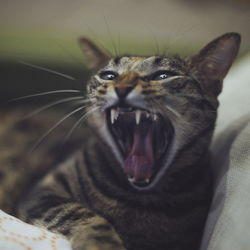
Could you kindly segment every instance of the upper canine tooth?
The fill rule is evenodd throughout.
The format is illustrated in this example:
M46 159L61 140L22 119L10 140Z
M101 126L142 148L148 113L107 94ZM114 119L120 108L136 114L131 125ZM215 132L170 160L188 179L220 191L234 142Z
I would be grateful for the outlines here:
M113 110L115 111L114 118L116 121L119 115L119 110Z
M112 109L111 110L111 116L110 114L111 120L112 125L113 124L115 119L116 114L116 110Z
M149 118L150 116L151 115L147 112L146 114L146 118Z
M153 119L154 121L157 120L157 115L155 114L153 114Z
M138 125L140 122L141 115L141 111L140 110L136 110L135 119L136 117L136 124Z

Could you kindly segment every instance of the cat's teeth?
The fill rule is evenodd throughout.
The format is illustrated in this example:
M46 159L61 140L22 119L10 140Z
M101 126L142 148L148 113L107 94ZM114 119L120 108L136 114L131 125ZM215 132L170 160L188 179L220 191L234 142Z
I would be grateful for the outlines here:
M128 177L129 182L134 183L136 179L134 178L136 177Z
M134 177L132 177L128 176L128 181L131 183L135 183L136 182L136 178ZM145 183L149 183L150 181L150 179L148 178L144 180Z
M147 112L146 114L146 118L149 118L150 116L151 115Z
M136 110L136 111L135 117L136 121L137 126L140 122L141 115L141 111L140 110Z
M156 121L157 119L157 115L155 114L153 114L153 120Z
M113 124L115 119L115 110L113 109L111 109L111 116L110 114L111 120L112 125Z
M119 110L115 110L115 112L114 119L117 120L119 115Z
M117 121L118 115L119 117L119 112L117 110L113 109L111 109L111 116L110 114L111 121L112 125L116 119Z

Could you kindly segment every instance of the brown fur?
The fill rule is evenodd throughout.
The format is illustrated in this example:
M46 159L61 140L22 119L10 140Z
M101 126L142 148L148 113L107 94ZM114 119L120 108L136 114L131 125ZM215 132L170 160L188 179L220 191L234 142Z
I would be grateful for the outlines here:
M82 46L91 62L91 68L97 72L90 80L88 86L88 96L94 106L101 107L109 101L117 87L122 92L133 91L134 95L143 95L149 111L155 110L170 120L174 130L174 143L178 149L168 149L166 161L172 157L172 161L164 170L163 174L149 189L139 190L130 185L122 169L117 149L100 130L106 123L105 112L98 109L89 116L88 123L74 132L68 142L62 146L62 138L75 124L75 119L67 119L34 151L28 153L43 131L47 131L61 116L58 112L42 115L23 121L18 121L23 115L23 111L1 112L0 117L0 208L19 217L28 222L64 235L71 241L73 250L197 250L199 246L212 195L212 183L210 170L208 149L215 123L218 104L217 96L221 89L223 79L237 54L240 39L238 34L229 33L212 42L198 54L192 57L183 59L171 56L135 57L122 57L112 60L87 39L81 39ZM160 67L174 72L178 76L163 81L149 80L146 76L152 73ZM126 71L113 81L105 81L98 78L99 70L120 70Z

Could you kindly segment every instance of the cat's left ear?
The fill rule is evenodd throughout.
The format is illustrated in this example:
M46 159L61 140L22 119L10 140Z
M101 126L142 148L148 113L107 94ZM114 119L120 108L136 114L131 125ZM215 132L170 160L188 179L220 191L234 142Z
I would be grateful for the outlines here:
M236 57L238 53L241 39L240 34L231 32L233 33L227 33L219 37L211 42L200 51L199 54L192 57L188 59L191 67L191 72L197 79L197 80L203 84L207 91L217 96L221 92L223 80L231 66Z
M87 61L87 65L91 70L96 71L102 67L110 58L110 56L104 52L95 44L90 40L84 37L80 37L82 38L79 38L79 42L80 46L83 51L85 56L86 56Z

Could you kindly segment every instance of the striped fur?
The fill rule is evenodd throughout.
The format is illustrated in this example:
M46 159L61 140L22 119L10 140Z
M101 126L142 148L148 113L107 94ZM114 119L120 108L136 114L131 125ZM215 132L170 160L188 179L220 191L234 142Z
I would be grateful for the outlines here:
M96 110L89 115L87 124L73 134L66 144L62 145L62 136L76 124L75 119L68 119L50 135L48 139L29 155L27 150L36 142L39 134L51 126L52 121L61 115L57 113L39 115L34 118L19 122L12 123L24 115L22 111L2 112L0 126L0 208L30 223L64 235L71 241L73 250L195 250L199 248L202 233L212 195L212 182L210 170L208 149L215 124L218 104L217 96L221 89L223 79L237 54L240 41L238 34L229 33L213 41L198 54L189 58L181 58L177 56L161 56L139 57L123 56L112 58L102 52L89 40L81 38L81 44L90 61L91 68L95 71L87 86L88 96ZM132 105L136 105L158 113L170 120L174 130L171 146L164 155L161 170L149 188L144 190L139 190L130 185L123 171L124 157L118 148L114 138L109 131L106 120L106 110L116 102L118 91L122 95L127 94L126 99ZM117 78L111 81L103 80L100 74L104 71L118 72ZM151 77L155 72L163 69L169 73L169 77L158 81Z

